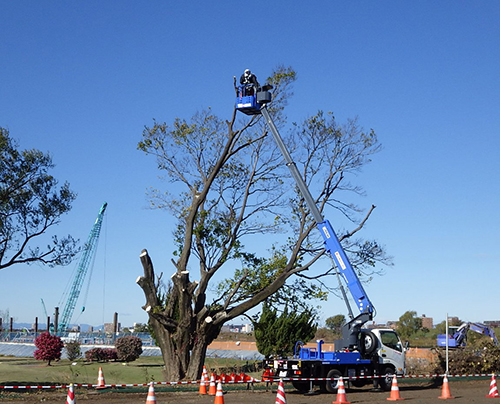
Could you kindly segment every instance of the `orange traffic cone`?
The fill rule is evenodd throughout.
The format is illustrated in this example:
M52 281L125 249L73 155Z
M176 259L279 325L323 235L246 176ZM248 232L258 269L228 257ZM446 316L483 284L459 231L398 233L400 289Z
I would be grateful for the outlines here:
M202 374L201 377L200 381L199 394L202 395L206 395L207 393L206 384L205 375Z
M346 394L344 385L342 377L340 377L338 381L338 384L337 397L336 401L332 402L332 404L350 404L350 402L348 402L346 398Z
M66 404L75 404L75 400L74 389L73 384L70 384L69 387L67 397Z
M286 404L286 400L283 382L282 379L280 379L278 387L276 399L275 404Z
M208 395L214 396L216 395L216 391L215 376L212 372L210 382Z
M154 387L154 383L152 381L149 386L148 393L147 397L146 404L156 403L156 399Z
M206 367L207 366L203 365L202 376L203 380L208 383L209 379Z
M103 374L102 367L99 367L98 375L98 379L96 389L102 389L106 388L105 383L105 382Z
M390 401L395 401L404 400L404 398L400 397L399 388L398 389L397 378L395 374L393 377L391 388L391 390L390 397L386 399Z
M443 380L442 395L439 397L437 398L442 399L454 399L454 398L451 394L448 380L447 375L445 375Z
M499 397L500 395L498 391L496 382L494 373L492 376L490 384L490 387L489 394L485 396L487 397Z
M218 382L216 393L215 397L214 404L224 404L224 400L222 388L222 383L220 382Z

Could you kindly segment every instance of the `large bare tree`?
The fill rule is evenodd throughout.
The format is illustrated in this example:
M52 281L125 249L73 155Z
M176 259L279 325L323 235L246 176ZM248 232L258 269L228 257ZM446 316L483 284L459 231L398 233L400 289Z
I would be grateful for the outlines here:
M325 252L312 218L290 177L281 155L259 116L243 117L234 112L230 120L222 121L208 110L197 114L189 121L176 119L171 126L156 122L145 129L138 149L156 157L158 167L172 184L167 192L154 191L150 198L153 207L170 210L177 218L179 223L173 233L177 249L172 260L174 273L166 283L162 281L162 273L155 273L151 258L145 249L140 256L145 274L136 280L144 292L146 300L145 309L162 352L168 380L199 378L208 345L217 337L223 324L252 309L287 285L293 287L287 280L294 275L312 278L319 275L305 275L313 263L321 259ZM385 253L376 242L355 238L373 209L363 215L358 207L343 200L347 191L362 194L362 189L350 183L351 175L361 169L380 148L374 131L363 132L354 120L340 127L331 114L319 112L287 132L285 139L321 211L332 207L353 221L353 229L342 234L340 238L360 275L376 272L375 262L388 260ZM284 109L297 74L290 68L278 67L268 80L274 87L270 112L279 126L285 126ZM224 269L224 281L213 278ZM215 290L215 297L208 302L207 293ZM270 247L262 252L264 242Z

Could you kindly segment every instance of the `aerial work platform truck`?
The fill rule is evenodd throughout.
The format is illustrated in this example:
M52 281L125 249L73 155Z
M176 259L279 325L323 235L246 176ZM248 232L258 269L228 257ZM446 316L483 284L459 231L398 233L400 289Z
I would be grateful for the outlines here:
M349 314L349 319L342 328L342 339L335 341L335 351L326 351L322 349L323 341L317 341L316 348L306 348L302 342L297 342L293 358L279 358L268 362L272 378L290 380L295 388L301 391L312 391L314 385L333 393L337 390L339 377L343 377L348 384L358 387L371 383L385 390L390 390L393 376L397 374L401 375L405 373L405 349L397 333L391 329L366 329L362 327L374 318L375 310L337 237L336 233L328 220L324 219L313 198L306 183L300 174L267 108L268 104L272 102L272 86L267 84L261 87L253 87L246 85L238 86L235 108L247 115L262 115L270 129L273 137L280 150L291 173L313 217L324 242L324 246L334 263L335 271L342 277L360 313L354 316L342 284L340 286Z

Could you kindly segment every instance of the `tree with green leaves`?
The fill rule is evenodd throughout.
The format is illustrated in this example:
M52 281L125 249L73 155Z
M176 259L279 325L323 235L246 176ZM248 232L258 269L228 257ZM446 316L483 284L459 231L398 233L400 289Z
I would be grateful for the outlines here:
M317 329L316 316L313 310L309 308L302 312L290 311L286 305L281 314L278 314L278 310L270 307L269 303L265 302L262 306L262 311L258 321L254 322L254 334L258 351L268 359L272 357L285 357L293 353L295 345L298 341L309 342L314 336Z
M48 172L54 167L51 156L36 149L19 151L8 130L0 127L0 271L15 264L29 264L37 262L51 266L68 264L78 251L75 240L70 236L59 239L54 234L45 247L36 246L36 241L43 235L47 234L50 229L60 223L61 216L69 211L76 196L67 183L59 187L58 181Z
M342 314L337 314L337 315L329 317L325 320L325 324L327 328L334 332L336 334L341 334L342 326L345 324L346 320L344 315Z
M149 195L152 207L166 210L177 218L177 227L172 231L176 249L173 254L173 274L163 283L163 273L156 273L148 250L143 250L140 256L144 274L137 281L146 298L145 309L164 359L167 379L199 378L208 345L218 336L223 324L244 314L272 296L279 302L286 302L290 296L296 296L295 304L327 296L325 277L335 273L328 258L314 220L294 183L279 151L260 116L245 117L234 111L230 120L221 120L210 109L196 114L189 120L176 118L171 125L154 121L153 126L145 128L138 148L156 159L158 168L170 184L166 191L154 190ZM350 192L361 196L364 190L350 182L381 148L374 130L364 131L354 119L340 126L332 114L320 111L301 123L291 125L284 138L321 212L326 210L338 212L352 222L352 229L339 231L339 238L361 278L365 280L378 271L377 264L391 261L377 241L363 239L357 235L374 209L370 207L367 212L345 199ZM274 86L273 102L267 107L277 126L283 129L286 125L285 107L297 74L292 68L278 67L267 81ZM314 264L325 259L326 269L314 271ZM209 290L216 296L209 300ZM228 93L228 104L234 100Z
M66 353L67 358L71 361L73 361L81 357L82 356L81 345L79 341L77 340L73 340L65 343L64 346Z
M417 317L417 311L407 311L400 317L397 323L397 330L399 334L402 339L408 339L422 329L422 319L419 317Z
M133 332L136 333L146 333L150 332L150 330L148 324L147 324L138 323L134 324Z

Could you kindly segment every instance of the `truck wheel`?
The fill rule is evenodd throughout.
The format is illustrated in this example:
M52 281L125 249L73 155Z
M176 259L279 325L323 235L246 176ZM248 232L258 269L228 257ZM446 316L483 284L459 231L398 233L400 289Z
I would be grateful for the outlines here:
M326 389L329 393L334 393L337 391L338 387L338 380L327 380L325 385ZM333 378L337 379L342 376L341 372L337 369L332 369L327 373L327 378Z
M361 343L362 351L364 355L370 355L376 350L377 346L377 340L374 334L370 331L362 331L361 336Z
M385 391L390 391L391 389L392 384L393 376L395 373L394 369L391 367L387 367L385 368L384 368L381 374L382 377L379 380L379 384L381 389Z

